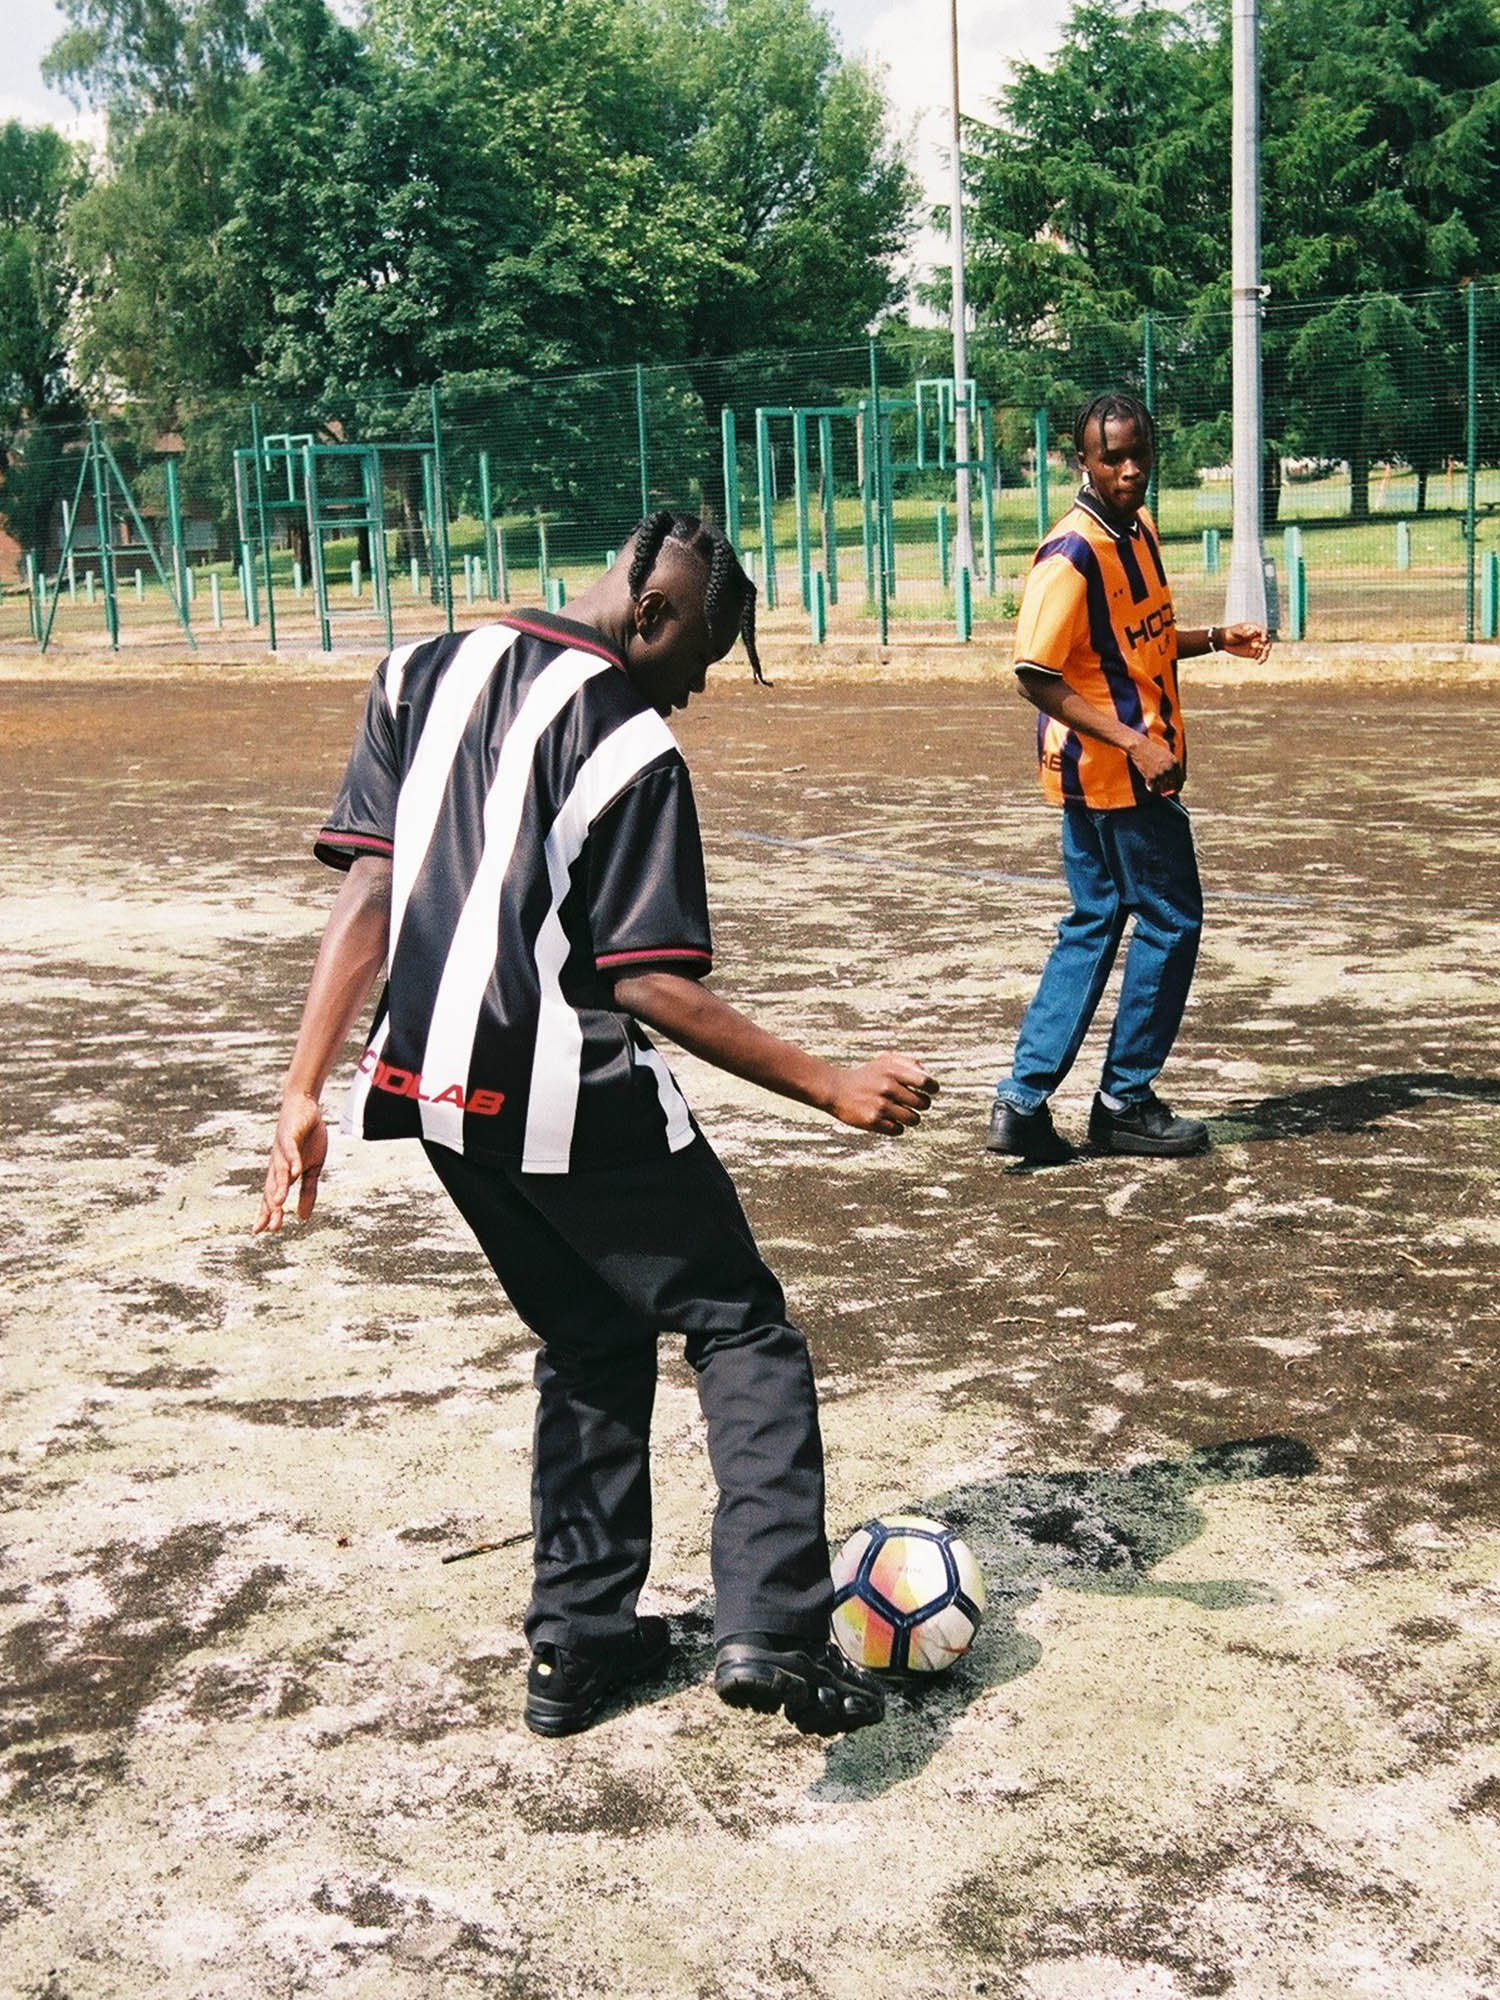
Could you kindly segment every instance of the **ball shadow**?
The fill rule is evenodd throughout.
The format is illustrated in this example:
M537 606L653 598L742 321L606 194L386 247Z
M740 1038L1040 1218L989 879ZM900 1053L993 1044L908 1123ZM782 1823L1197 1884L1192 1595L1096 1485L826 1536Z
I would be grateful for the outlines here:
M914 1501L911 1510L931 1514L961 1531L985 1572L988 1595L985 1623L970 1655L929 1685L905 1681L891 1688L885 1727L866 1730L833 1744L812 1795L829 1800L876 1797L922 1770L968 1708L992 1690L1034 1669L1043 1647L1015 1624L1016 1612L1035 1599L1044 1583L1087 1592L1178 1598L1215 1611L1277 1601L1269 1585L1242 1577L1163 1582L1150 1576L1151 1568L1201 1534L1206 1518L1190 1497L1205 1486L1268 1478L1301 1478L1318 1468L1312 1449L1294 1438L1272 1435L1205 1446L1180 1459L1152 1461L1121 1472L1022 1473L958 1486Z

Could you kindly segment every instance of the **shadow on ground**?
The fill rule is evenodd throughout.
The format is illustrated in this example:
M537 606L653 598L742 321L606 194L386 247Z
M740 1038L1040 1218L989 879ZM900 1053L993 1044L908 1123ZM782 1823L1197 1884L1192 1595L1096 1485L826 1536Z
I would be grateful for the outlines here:
M1460 1077L1447 1072L1404 1072L1363 1077L1343 1083L1312 1087L1248 1103L1234 1102L1209 1123L1213 1138L1219 1144L1303 1137L1321 1133L1350 1134L1371 1131L1385 1116L1420 1109L1434 1099L1457 1099L1500 1104L1500 1077Z
M1044 1581L1075 1590L1178 1598L1214 1611L1276 1601L1267 1585L1239 1577L1159 1582L1148 1574L1157 1563L1198 1537L1206 1518L1190 1497L1204 1486L1275 1477L1303 1477L1317 1469L1316 1455L1297 1439L1272 1435L1202 1447L1180 1460L1156 1460L1122 1472L1023 1474L958 1486L913 1504L963 1532L984 1571L989 1596L985 1624L972 1654L929 1686L906 1682L892 1694L886 1726L842 1740L832 1747L815 1796L873 1798L917 1774L946 1739L963 1711L988 1691L1020 1677L1039 1664L1043 1648L1015 1624L1015 1612L1036 1597Z

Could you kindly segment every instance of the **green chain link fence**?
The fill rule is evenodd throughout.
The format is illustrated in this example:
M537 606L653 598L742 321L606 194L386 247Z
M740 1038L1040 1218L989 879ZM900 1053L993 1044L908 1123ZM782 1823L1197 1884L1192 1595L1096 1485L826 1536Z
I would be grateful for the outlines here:
M1020 346L972 336L967 396L972 570L960 570L956 398L944 333L911 330L852 346L543 377L459 376L409 391L356 386L335 404L239 400L197 410L171 438L148 433L130 412L102 411L86 428L35 427L15 442L0 508L21 553L0 602L0 642L104 630L114 639L184 626L206 648L218 629L251 627L266 645L338 646L478 621L504 602L565 605L604 565L642 513L664 504L708 512L725 524L759 584L763 628L797 638L1002 638L1039 535L1072 494L1071 429L1077 405L1104 385L1134 388L1155 409L1162 438L1154 501L1184 622L1220 617L1231 527L1228 312L1186 320L1147 317ZM1500 288L1478 285L1411 296L1379 295L1264 310L1265 526L1281 637L1363 642L1494 640L1500 633Z

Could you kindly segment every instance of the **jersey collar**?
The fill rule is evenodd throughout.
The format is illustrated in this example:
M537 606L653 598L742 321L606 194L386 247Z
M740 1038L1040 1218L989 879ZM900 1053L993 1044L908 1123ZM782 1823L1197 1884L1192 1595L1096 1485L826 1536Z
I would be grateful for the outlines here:
M1140 535L1139 515L1127 517L1108 506L1090 486L1082 485L1075 497L1075 506L1087 513L1118 539Z

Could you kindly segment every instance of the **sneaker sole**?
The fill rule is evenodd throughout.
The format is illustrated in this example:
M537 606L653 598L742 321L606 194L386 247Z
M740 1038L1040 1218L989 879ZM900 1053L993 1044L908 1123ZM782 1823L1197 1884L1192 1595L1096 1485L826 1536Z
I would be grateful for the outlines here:
M819 1688L807 1677L767 1659L750 1659L721 1664L714 1673L715 1693L729 1706L769 1714L784 1711L789 1721L804 1734L839 1735L884 1720L884 1697L859 1689L871 1712L851 1718L845 1711L845 1695L837 1695L837 1713L829 1711L819 1698Z
M1098 1153L1148 1157L1189 1157L1208 1152L1212 1148L1208 1133L1188 1143L1154 1140L1144 1135L1119 1134L1097 1135L1091 1133L1089 1144Z

